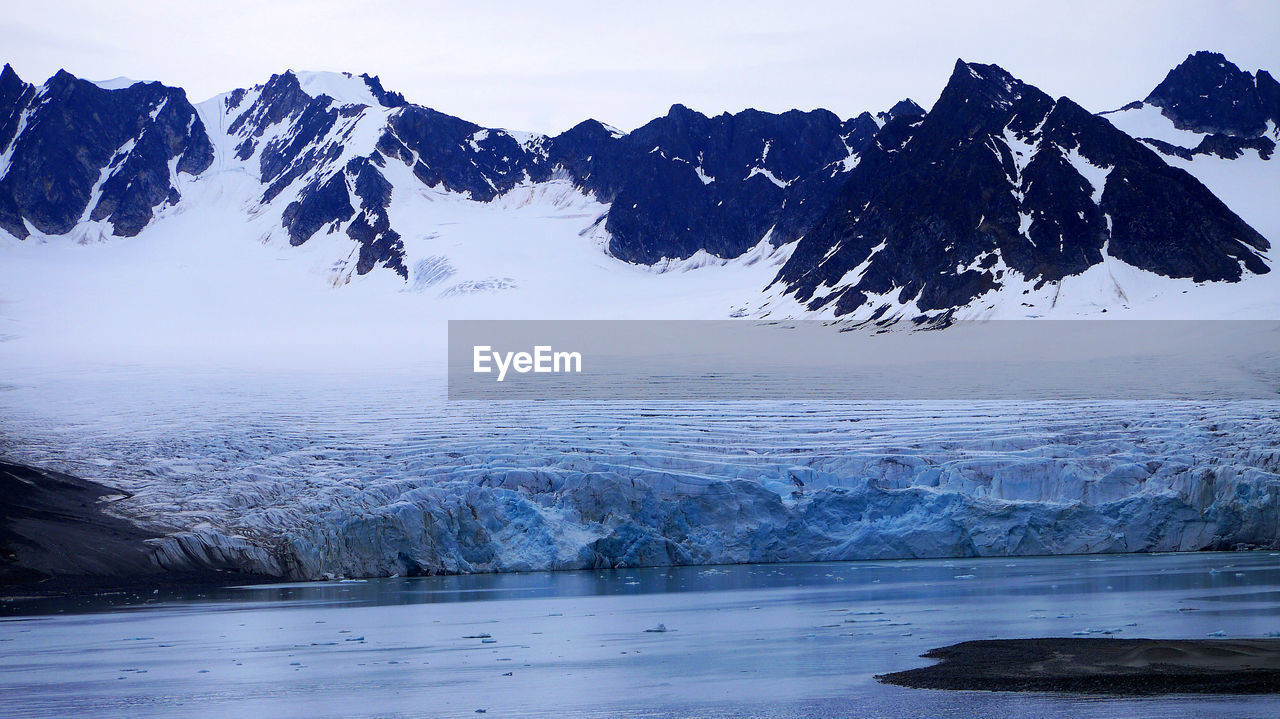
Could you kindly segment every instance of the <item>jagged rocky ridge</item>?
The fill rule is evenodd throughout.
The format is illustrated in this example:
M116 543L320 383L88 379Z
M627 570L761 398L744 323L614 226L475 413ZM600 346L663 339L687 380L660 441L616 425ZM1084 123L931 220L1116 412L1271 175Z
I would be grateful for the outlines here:
M828 111L793 111L777 115L752 110L710 118L677 104L669 113L624 136L594 121L586 121L549 142L548 161L567 170L579 185L612 205L605 227L610 237L610 253L628 261L650 264L669 258L686 258L701 250L723 257L739 256L767 236L774 245L798 240L824 211L849 170L881 126L868 112L844 122ZM890 115L923 114L915 104L905 100L890 111Z
M1246 138L1259 138L1280 124L1280 85L1265 69L1252 74L1242 70L1220 53L1202 51L1193 54L1172 70L1143 101L1155 106L1179 128L1199 133L1224 135Z
M393 188L382 171L387 162L403 163L423 185L465 195L485 203L526 182L544 182L558 174L567 174L576 185L611 206L601 220L610 237L609 250L622 259L644 263L690 256L701 250L723 257L737 257L767 236L777 245L800 237L827 205L852 161L880 127L869 113L845 122L825 111L772 114L752 110L710 118L678 105L667 115L625 135L591 119L555 137L523 136L479 125L398 99L388 107L372 108L302 91L295 73L285 73L250 91L228 95L225 110L231 134L244 140L237 147L237 160L258 162L265 188L261 201L268 203L294 182L303 188L281 214L292 244L301 244L323 228L346 224L346 233L360 243L359 274L381 263L407 277L402 245L386 214ZM923 112L907 100L890 111L895 115ZM357 125L374 140L357 138Z
M681 106L627 134L590 119L554 137L486 128L405 100L370 76L285 72L193 107L180 90L146 82L111 91L61 72L40 88L24 83L7 66L0 81L0 227L17 237L66 234L84 223L106 222L110 235L131 236L181 200L178 175L193 177L235 170L256 178L262 187L248 212L278 217L282 236L297 246L320 234L341 233L357 247L351 270L361 275L381 266L413 282L403 234L415 230L393 220L392 199L416 185L488 203L520 186L564 179L607 206L598 220L611 255L633 263L656 264L701 253L734 258L762 243L794 247L774 286L811 310L878 321L946 322L958 309L980 305L988 295L1030 293L1113 259L1162 276L1204 282L1232 282L1267 271L1268 241L1197 180L1162 157L1272 155L1277 93L1269 73L1246 74L1217 54L1196 53L1172 72L1145 100L1179 125L1209 132L1195 148L1150 138L1140 143L1065 97L1057 99L991 65L959 62L946 88L929 113L907 100L887 112L842 120L828 111L704 115Z
M1146 107L1154 108L1176 128L1185 132L1182 144L1138 134L1137 138L1165 155L1192 161L1196 156L1210 156L1233 160L1252 154L1264 160L1270 159L1275 150L1280 124L1280 85L1265 69L1248 74L1219 53L1196 52L1175 67L1144 100L1132 102L1119 110L1101 113L1113 120L1122 120L1127 113L1139 113ZM1199 142L1185 142L1194 137Z
M815 310L831 304L837 316L878 304L871 321L909 305L916 321L947 319L952 312L1012 283L1031 285L1025 292L1085 271L1109 256L1168 277L1185 277L1198 281L1239 281L1245 272L1268 273L1263 253L1270 245L1188 172L1168 166L1158 154L1065 97L1056 100L993 65L959 62L934 108L927 116L886 125L817 227L801 241L778 277L797 298Z
M924 112L908 100L877 119L866 113L844 122L828 111L771 114L752 110L710 118L681 106L631 133L621 134L592 119L554 137L530 136L484 127L408 102L383 88L376 77L349 77L338 98L302 84L316 74L285 72L256 87L237 90L210 101L197 112L179 90L152 83L109 91L61 71L41 89L22 82L6 67L0 99L6 119L0 139L6 149L2 226L20 239L27 236L24 220L46 235L67 234L80 221L108 219L114 235L131 237L151 220L151 209L181 199L168 179L170 159L180 158L173 171L197 175L211 165L214 146L228 145L218 170L236 163L261 180L260 210L278 212L291 244L302 244L319 232L342 231L359 244L358 274L382 265L408 278L400 232L392 227L388 211L394 189L385 172L387 162L403 163L420 183L487 203L518 185L567 174L577 186L612 206L601 220L610 237L609 251L622 259L647 263L690 256L701 250L723 257L738 256L767 236L777 245L803 235L820 213L885 117ZM62 154L76 155L77 163L63 163ZM150 117L163 98L165 112Z
M158 206L178 204L182 199L175 186L175 174L198 175L211 165L214 150L201 120L182 90L157 83L138 83L122 90L106 90L61 70L39 88L22 81L7 63L0 76L0 230L25 239L33 229L51 235L66 234L82 221L106 221L116 236L133 236L150 223Z

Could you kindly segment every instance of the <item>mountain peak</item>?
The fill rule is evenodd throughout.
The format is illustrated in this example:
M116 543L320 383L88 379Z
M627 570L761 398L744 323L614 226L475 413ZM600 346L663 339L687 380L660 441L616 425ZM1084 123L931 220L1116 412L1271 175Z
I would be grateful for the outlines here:
M1265 88L1259 88L1259 78L1237 66L1219 52L1199 51L1190 55L1168 73L1144 101L1155 106L1179 128L1204 133L1215 133L1255 138L1265 132L1268 119L1280 123L1280 104ZM1267 74L1262 80L1264 87L1271 78Z
M22 92L26 85L12 68L10 64L6 63L2 71L0 71L0 102L8 95Z
M54 88L64 87L73 84L80 79L61 67L57 72L46 81L46 86Z
M1218 52L1201 50L1190 54L1177 66L1173 72L1181 71L1186 72L1201 70L1216 70L1224 72L1241 72L1239 67L1226 58L1225 54Z
M986 64L971 62L958 58L953 68L951 81L961 78L969 77L982 82L997 82L1003 85L1009 85L1016 80L1005 70L996 64Z
M925 110L908 97L895 103L889 110L882 112L876 114L883 124L902 117L918 117L926 114Z
M298 73L290 69L278 74L273 74L264 85L264 90L273 90L277 91L288 90L301 90L302 88Z
M666 116L671 119L682 118L696 118L705 119L706 116L699 112L691 109L680 103L675 103L670 108Z
M1153 152L1066 97L1056 100L997 66L959 61L939 100L920 122L886 124L848 177L834 202L801 240L777 276L785 291L809 308L872 323L906 317L921 322L947 321L955 309L986 311L999 293L1029 295L1100 265L1109 257L1167 278L1236 282L1249 273L1265 275L1268 242L1188 173L1173 170Z
M330 97L341 105L362 105L374 107L383 106L382 100L375 94L374 87L384 95L388 95L376 78L369 82L368 76L357 76L347 72L303 71L288 70L287 74L292 75L306 94L314 98L323 95Z
M1020 98L1027 86L998 65L973 63L958 59L955 65L951 76L938 101L938 105L948 106L953 102L966 102L970 99L977 99L987 104L1003 108L1007 108Z
M389 91L384 88L378 76L365 73L360 75L376 99L385 107L398 107L409 104L400 92Z
M589 118L580 122L565 132L564 135L577 134L583 134L606 138L617 137L623 134L615 128L600 121L593 118Z
M1205 94L1224 91L1240 90L1254 84L1252 75L1242 70L1219 52L1200 51L1191 54L1169 72L1164 79L1146 98L1146 102L1160 106L1183 99L1183 95L1190 93Z

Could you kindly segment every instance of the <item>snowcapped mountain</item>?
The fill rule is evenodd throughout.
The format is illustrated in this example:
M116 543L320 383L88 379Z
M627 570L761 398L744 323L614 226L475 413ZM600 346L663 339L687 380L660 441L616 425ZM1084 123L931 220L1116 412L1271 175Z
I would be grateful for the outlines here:
M778 277L788 291L813 311L832 305L836 316L863 311L871 321L902 319L946 321L961 308L989 307L1061 284L1062 280L1113 260L1169 278L1187 278L1197 282L1238 282L1248 274L1263 275L1270 269L1263 256L1270 244L1191 175L1167 164L1158 154L1064 96L1056 100L995 66L960 62L930 113L886 126L816 228L801 241Z
M289 72L274 76L263 87L230 93L216 103L201 105L210 125L225 129L233 144L230 155L265 184L259 205L272 205L283 194L289 198L280 213L292 245L303 244L323 228L340 228L361 246L356 271L362 275L380 263L410 280L401 235L389 221L394 165L404 165L420 185L488 203L525 183L544 183L561 176L607 207L600 218L613 257L644 264L690 257L701 250L720 257L738 257L768 236L774 246L799 238L822 211L856 157L880 127L868 113L846 122L825 111L770 114L752 110L710 118L676 104L667 115L625 135L591 119L553 138L482 127L387 95L376 79ZM923 112L908 100L891 111L896 114Z
M1159 152L1167 163L1191 173L1264 236L1273 239L1280 236L1280 212L1276 212L1276 190L1280 177L1280 169L1273 156L1280 133L1280 91L1276 81L1264 69L1250 75L1218 53L1197 52L1178 65L1143 101L1136 101L1119 110L1101 113L1114 125Z
M522 292L519 303L561 316L599 300L601 286L620 288L607 316L628 316L704 285L717 288L685 309L700 316L818 316L853 322L944 324L956 318L1001 316L1093 316L1106 311L1151 315L1275 313L1269 239L1280 233L1271 198L1277 91L1269 73L1246 74L1217 54L1197 53L1177 68L1143 101L1097 116L1065 97L1058 99L992 65L961 62L929 112L906 99L887 111L844 120L824 110L775 114L751 110L709 117L680 105L629 133L590 119L554 137L483 127L408 101L369 75L288 71L193 106L180 89L122 79L94 83L60 72L40 87L23 82L7 65L0 80L0 228L23 244L131 239L170 247L202 232L217 233L226 272L242 273L243 243L308 250L290 255L324 277L316 286L340 287L365 274L376 284L444 299ZM700 276L673 283L658 276L701 268ZM177 261L210 263L207 252Z
M1259 70L1256 75L1243 71L1220 54L1202 51L1193 54L1177 67L1149 94L1143 103L1157 107L1179 129L1198 133L1248 139L1262 138L1266 133L1273 135L1280 124L1280 85L1266 70ZM1265 142L1260 145L1271 147L1275 144Z
M567 170L576 183L596 197L612 204L604 226L609 235L609 250L615 257L642 264L688 258L702 249L718 257L737 257L766 239L776 246L802 237L825 208L881 125L868 112L844 122L828 111L792 112L777 115L750 110L710 118L677 104L669 113L624 136L606 131L590 120L551 140L548 162ZM892 111L904 114L923 111L907 100Z
M214 153L203 124L181 90L156 83L138 83L110 90L60 71L39 88L22 81L8 64L0 74L0 212L0 229L22 240L34 232L64 236L88 221L104 223L115 236L132 237L151 222L158 206L179 204L182 196L176 188L178 174L197 176L209 167Z

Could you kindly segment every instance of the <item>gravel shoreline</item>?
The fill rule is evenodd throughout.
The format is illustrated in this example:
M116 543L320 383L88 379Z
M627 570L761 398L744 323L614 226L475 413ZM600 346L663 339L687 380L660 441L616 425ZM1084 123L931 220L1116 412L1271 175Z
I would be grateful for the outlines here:
M162 591L264 582L278 579L231 572L167 572L151 560L152 550L146 542L161 535L102 511L113 498L130 496L126 491L69 475L0 460L0 602L0 613L10 613L29 600L56 597L79 597L107 594L143 597Z
M1280 694L1280 639L1178 639L1033 638L1027 639L970 641L932 650L921 656L942 660L935 665L877 676L879 681L913 688L1029 692L1059 692L1112 695L1205 694Z

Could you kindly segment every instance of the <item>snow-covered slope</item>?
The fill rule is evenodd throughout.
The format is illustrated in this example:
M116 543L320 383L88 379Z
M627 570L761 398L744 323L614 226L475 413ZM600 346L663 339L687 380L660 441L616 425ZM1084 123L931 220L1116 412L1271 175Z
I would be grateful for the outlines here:
M681 271L660 272L613 258L603 252L597 221L604 208L565 180L523 184L490 203L477 203L455 193L427 188L395 193L387 211L414 232L403 239L410 276L409 283L390 272L374 272L353 281L359 248L344 234L319 233L304 245L291 246L276 214L243 212L256 204L262 187L243 164L232 164L178 184L187 201L132 238L82 244L76 237L34 235L27 243L0 237L7 278L0 307L0 347L8 367L105 361L345 367L409 358L442 363L447 318L728 318L746 290L767 285L786 254L766 244L739 259L692 258ZM408 169L391 165L385 170L392 179L408 183Z
M1148 144L1161 153L1169 164L1186 170L1202 182L1238 214L1266 237L1280 237L1280 204L1277 200L1277 189L1280 185L1280 158L1269 152L1265 154L1254 148L1243 148L1238 156L1223 156L1209 152L1193 153L1211 135L1177 128L1156 106L1144 102L1130 105L1123 109L1103 114L1110 122L1130 135L1141 140L1158 140ZM1280 130L1271 124L1261 137L1274 142L1280 141Z
M1142 101L1136 101L1116 111L1102 113L1112 124L1158 151L1171 164L1194 175L1246 221L1268 238L1280 237L1280 204L1275 200L1280 181L1280 164L1274 155L1280 132L1280 87L1267 71L1245 72L1219 53L1197 52L1169 72L1168 76Z

